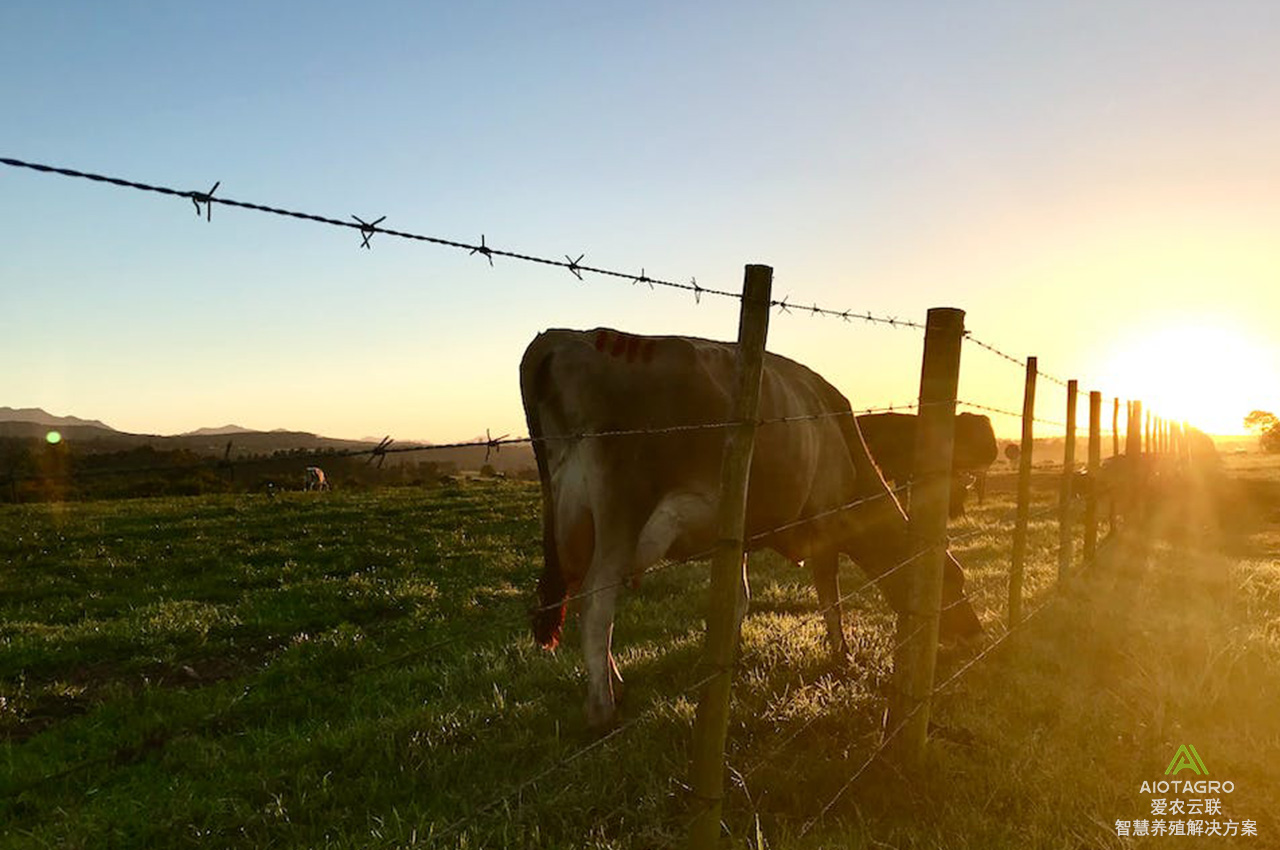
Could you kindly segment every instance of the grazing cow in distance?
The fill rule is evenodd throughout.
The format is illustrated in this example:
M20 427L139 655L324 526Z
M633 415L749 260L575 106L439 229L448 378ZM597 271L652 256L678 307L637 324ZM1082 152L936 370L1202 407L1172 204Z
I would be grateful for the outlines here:
M329 490L330 488L326 475L322 468L314 466L310 466L305 469L304 478L304 491L319 490Z
M520 364L521 393L541 481L545 567L538 584L540 607L533 612L534 637L543 647L554 648L560 639L568 597L580 597L581 637L588 677L587 719L595 727L611 724L616 718L615 685L622 682L610 649L619 588L664 558L683 559L707 552L716 544L721 464L728 429L716 428L564 439L555 436L721 423L730 418L738 346L689 337L629 335L605 328L590 331L550 330L534 338ZM820 417L759 426L756 433L746 509L745 548L771 548L812 571L832 653L842 659L848 654L841 619L837 556L843 551L877 582L896 611L907 610L908 569L896 569L916 553L903 512L868 456L847 400L815 372L782 356L764 355L759 417ZM949 554L944 569L942 633L950 637L976 635L982 628L964 594L961 567ZM744 616L748 593L745 562L737 615Z
M948 514L953 518L963 515L969 484L976 483L981 498L984 492L987 471L998 455L997 442L988 416L969 413L958 413L955 420L951 496ZM879 413L859 416L857 421L868 450L886 480L900 486L908 484L913 476L917 416L913 414Z

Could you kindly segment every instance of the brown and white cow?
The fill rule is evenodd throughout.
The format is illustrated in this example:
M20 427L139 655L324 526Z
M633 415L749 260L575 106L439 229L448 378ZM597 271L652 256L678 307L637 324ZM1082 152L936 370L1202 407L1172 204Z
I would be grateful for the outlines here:
M958 413L955 422L951 491L949 513L953 518L964 515L964 504L971 481L977 486L980 504L984 494L986 473L998 454L998 446L989 417L970 413ZM857 416L858 426L867 447L885 479L899 485L907 485L913 476L916 425L917 417L913 414L880 413Z
M304 490L308 491L315 490L330 490L327 478L322 468L314 466L310 466L305 468L304 477Z
M646 337L599 329L589 331L550 330L536 337L526 350L520 369L521 391L542 485L545 569L538 584L541 607L534 612L533 629L538 643L551 649L559 642L567 597L580 594L581 636L589 682L586 709L590 724L607 725L615 719L615 684L621 681L610 647L619 586L665 558L678 559L706 551L715 543L720 471L726 428L565 439L561 436L723 422L729 418L737 345L687 337ZM846 655L839 603L837 560L842 551L878 582L895 610L906 606L907 572L892 569L913 554L905 515L867 454L846 399L817 373L782 356L766 354L762 376L760 418L850 413L797 422L764 424L757 429L748 493L746 532L749 548L769 547L812 570L833 654ZM949 556L945 567L943 635L966 636L981 631L980 623L963 594L960 565ZM746 612L745 562L740 610ZM844 511L832 510L864 498L870 500ZM780 527L810 517L815 520L778 531Z

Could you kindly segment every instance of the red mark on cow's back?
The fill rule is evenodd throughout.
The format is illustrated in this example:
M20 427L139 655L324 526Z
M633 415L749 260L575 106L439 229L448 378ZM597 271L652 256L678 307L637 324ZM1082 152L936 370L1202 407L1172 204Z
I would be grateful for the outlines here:
M639 361L645 363L651 362L655 352L655 341L632 335L618 332L612 332L605 330L597 330L594 339L594 347L599 352L614 357L625 357L627 362L632 363Z

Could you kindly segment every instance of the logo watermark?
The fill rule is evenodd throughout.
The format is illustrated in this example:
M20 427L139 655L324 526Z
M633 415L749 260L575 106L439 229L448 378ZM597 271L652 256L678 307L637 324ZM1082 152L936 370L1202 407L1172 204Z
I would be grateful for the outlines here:
M1138 793L1150 796L1150 813L1138 819L1115 821L1115 835L1120 836L1258 836L1257 820L1246 818L1238 820L1224 815L1223 796L1234 793L1236 786L1230 779L1177 779L1178 774L1185 770L1202 777L1210 775L1209 769L1193 745L1181 744L1163 774L1173 779L1142 782Z
M1176 774L1185 769L1189 769L1198 775L1208 775L1208 769L1193 746L1184 744L1179 747L1165 772L1165 775Z

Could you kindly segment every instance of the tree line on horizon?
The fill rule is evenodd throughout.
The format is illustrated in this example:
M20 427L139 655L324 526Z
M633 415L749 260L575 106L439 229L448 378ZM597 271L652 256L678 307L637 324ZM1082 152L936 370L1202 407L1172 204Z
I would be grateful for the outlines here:
M332 486L355 490L386 486L433 486L458 471L458 464L451 460L426 460L406 457L379 464L364 456L342 456L337 449L319 453L302 449L246 454L224 460L185 449L160 449L150 446L139 446L112 452L89 452L66 443L50 444L42 440L0 437L0 502L41 502L237 493L262 493L303 489L306 466L321 466Z

